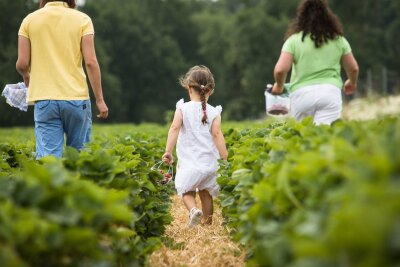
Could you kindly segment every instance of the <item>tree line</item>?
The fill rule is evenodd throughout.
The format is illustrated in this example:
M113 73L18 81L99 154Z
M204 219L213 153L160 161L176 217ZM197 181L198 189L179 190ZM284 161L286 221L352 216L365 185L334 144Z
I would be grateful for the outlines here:
M286 0L122 0L115 1L102 0L86 0L84 5L78 8L92 17L96 33L95 39L97 54L101 66L104 95L110 110L109 122L165 122L166 111L175 109L175 103L181 98L188 99L187 94L178 84L178 78L185 73L190 66L200 64L206 65L213 71L216 81L215 93L210 99L211 104L224 106L223 115L225 119L236 120L258 118L264 114L265 107L263 94L266 82L273 82L273 69L280 52L287 27L295 15L297 6L300 1ZM399 87L400 61L400 0L378 0L350 1L330 0L329 3L344 25L345 36L349 41L360 66L360 83L359 90L361 94L367 91L367 73L380 73L383 68L390 70L394 79L391 79L390 90L394 90ZM30 12L38 8L37 1L31 0L8 1L0 0L0 8L2 12L0 19L0 86L21 81L15 69L15 63L17 56L17 33L22 19ZM26 114L8 106L2 98L0 104L0 126L31 125L33 120L32 107Z

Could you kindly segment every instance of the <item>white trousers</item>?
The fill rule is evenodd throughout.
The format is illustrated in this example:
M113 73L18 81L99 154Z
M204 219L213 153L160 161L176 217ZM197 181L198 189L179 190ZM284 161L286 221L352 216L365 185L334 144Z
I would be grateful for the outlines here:
M342 96L340 88L330 84L319 84L317 85L305 86L298 89L290 95L291 106L290 111L291 116L300 121L306 117L312 116L313 120L316 125L325 124L330 125L334 121L340 118L342 109Z

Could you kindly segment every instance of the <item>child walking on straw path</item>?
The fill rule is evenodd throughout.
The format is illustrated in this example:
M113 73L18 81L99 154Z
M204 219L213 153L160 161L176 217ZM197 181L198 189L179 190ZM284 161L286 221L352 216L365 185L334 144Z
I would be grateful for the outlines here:
M227 151L224 137L221 130L221 118L220 114L222 110L221 106L213 107L207 103L209 97L213 94L215 86L214 78L210 70L205 66L194 66L180 79L180 83L188 92L191 100L185 104L183 99L177 102L174 118L169 130L165 152L161 159L168 164L173 164L173 157L172 152L176 144L176 152L178 160L175 181L175 187L179 196L182 196L183 202L189 213L189 220L188 225L190 228L199 224L203 218L203 224L211 224L213 211L213 197L217 196L219 191L219 187L216 181L218 168L218 158L227 159ZM196 191L198 191L201 202L202 210L198 209L196 203Z

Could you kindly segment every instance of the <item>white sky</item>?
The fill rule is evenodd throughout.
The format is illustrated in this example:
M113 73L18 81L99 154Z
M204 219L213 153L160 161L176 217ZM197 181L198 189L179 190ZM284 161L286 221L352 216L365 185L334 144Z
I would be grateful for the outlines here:
M85 0L76 0L76 4L79 5L83 5L85 2Z

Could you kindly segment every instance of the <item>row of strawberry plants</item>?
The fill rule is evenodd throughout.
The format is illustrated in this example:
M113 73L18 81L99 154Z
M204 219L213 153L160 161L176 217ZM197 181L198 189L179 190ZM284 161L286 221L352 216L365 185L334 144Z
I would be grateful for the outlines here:
M61 161L49 156L38 162L34 160L34 143L30 141L7 137L7 143L0 144L0 155L3 159L0 169L0 261L5 266L142 266L146 260L146 256L160 246L160 238L171 219L169 212L169 197L173 190L170 186L160 186L158 182L163 178L161 174L149 169L161 157L165 130L154 126L149 131L144 127L139 127L128 130L124 126L116 127L100 127L94 135L93 141L80 153L73 149L67 149Z
M229 147L229 163L224 164L220 170L221 202L224 217L234 231L234 237L249 248L248 266L299 267L364 267L397 266L400 262L400 118L385 118L378 120L363 122L338 122L331 126L314 126L309 119L299 123L290 121L271 124L264 127L229 131L225 136Z

